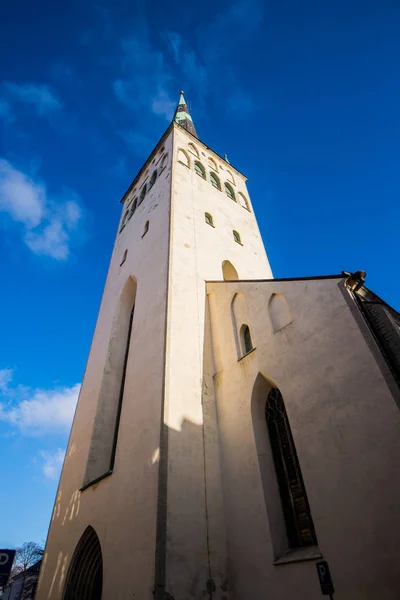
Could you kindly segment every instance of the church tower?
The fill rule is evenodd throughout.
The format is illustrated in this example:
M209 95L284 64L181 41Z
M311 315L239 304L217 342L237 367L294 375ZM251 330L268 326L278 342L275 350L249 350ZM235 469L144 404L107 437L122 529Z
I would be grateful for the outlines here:
M398 470L400 455L400 315L365 286L365 272L278 279L273 278L242 173L200 141L182 92L174 119L123 197L121 215L105 288L57 493L36 599L47 600L319 600L321 592L345 600L398 600L400 585L398 557L400 488Z
M271 279L272 275L243 174L199 139L182 91L174 118L121 200L122 211L90 353L70 437L50 527L37 597L41 600L145 599L223 597L226 557L219 464L215 407L204 407L203 381L206 305L205 280ZM211 423L206 451L204 419ZM213 534L219 542L211 551L209 541Z

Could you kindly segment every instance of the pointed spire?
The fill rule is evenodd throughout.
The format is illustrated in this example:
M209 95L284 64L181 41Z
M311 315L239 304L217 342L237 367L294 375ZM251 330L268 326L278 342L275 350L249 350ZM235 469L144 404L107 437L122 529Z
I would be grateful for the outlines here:
M182 90L180 93L180 97L177 108L175 112L174 118L173 120L193 135L197 137L197 133L195 128L186 103L184 96L184 92Z

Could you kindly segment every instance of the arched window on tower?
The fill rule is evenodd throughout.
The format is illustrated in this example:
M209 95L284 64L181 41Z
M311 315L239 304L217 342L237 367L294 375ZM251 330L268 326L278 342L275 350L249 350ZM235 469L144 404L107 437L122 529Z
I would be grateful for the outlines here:
M143 233L141 237L143 238L147 233L149 229L149 221L147 220L145 224Z
M124 228L128 220L129 216L130 209L127 209L124 214L121 224L120 231Z
M180 149L178 151L177 158L178 162L179 162L189 168L190 166L189 156L187 154L184 150Z
M233 176L231 172L227 170L226 173L227 178L231 183L235 184L235 181Z
M287 414L281 393L278 388L272 388L268 395L265 407L265 415L276 474L289 544L291 548L316 545L317 541L313 522L299 462Z
M144 184L144 185L142 189L139 197L138 206L142 203L145 197L147 190L147 184Z
M250 208L249 203L246 197L240 191L239 194L239 198L241 205L245 208L250 212Z
M160 170L160 175L165 168L167 164L168 156L168 154L164 154L161 160L161 166L160 164L161 169Z
M218 171L218 168L216 163L213 158L209 157L208 160L208 164L210 168L216 170L214 171Z
M250 332L248 325L244 324L243 324L240 330L240 338L242 350L242 354L243 356L253 350L253 345Z
M136 210L137 206L137 198L135 198L130 209L129 220L132 217Z
M222 263L223 280L228 281L235 281L239 280L239 277L237 272L235 268L230 261L226 260Z
M188 146L188 150L198 158L199 158L199 153L196 147L193 143L189 143Z
M103 372L89 452L84 479L83 487L87 487L112 472L116 453L120 416L123 398L132 333L132 329L136 294L136 281L129 277L120 298L110 334L105 366Z
M236 242L241 245L243 245L241 241L240 235L237 231L233 230L233 237L235 241Z
M148 185L148 191L152 188L155 183L155 182L157 178L157 170L155 169L152 174L151 178Z
M205 215L205 222L211 226L214 227L213 218L211 214L206 212Z
M234 201L236 202L236 199L234 191L231 185L230 184L225 182L224 185L225 191L228 197Z
M218 177L215 173L211 172L210 175L210 181L213 186L214 187L219 190L221 190L221 186L220 181Z
M197 175L198 175L204 179L206 179L206 174L205 169L201 162L199 161L195 161L194 166L195 171Z

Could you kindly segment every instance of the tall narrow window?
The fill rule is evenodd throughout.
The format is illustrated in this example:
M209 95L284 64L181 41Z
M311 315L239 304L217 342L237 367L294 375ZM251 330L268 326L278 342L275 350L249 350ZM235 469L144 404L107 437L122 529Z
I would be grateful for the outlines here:
M231 185L230 184L225 182L224 185L225 191L228 197L234 201L236 202L236 199L234 191Z
M279 489L289 543L292 548L318 544L310 509L293 438L282 396L278 388L273 388L269 393L265 408L265 414L272 452Z
M210 175L210 181L213 186L214 187L219 190L221 190L221 186L220 181L218 177L215 173L211 172Z
M141 191L138 203L138 206L142 203L145 197L147 190L147 184L144 184L144 185Z
M89 453L83 485L84 488L112 472L115 458L119 425L127 368L132 329L136 292L136 283L133 279L129 278L122 293L110 333L110 340L107 351L100 388Z
M194 166L195 171L197 175L198 175L204 179L206 179L206 173L204 167L201 162L197 161L195 161Z
M137 206L137 198L135 198L130 209L129 220L132 217L136 210Z
M143 238L147 233L149 229L149 221L146 221L144 228L144 229L143 233L141 237Z
M151 177L148 187L148 191L152 188L157 178L157 170L155 169Z
M127 252L128 252L126 248L125 250L122 257L121 261L120 266L122 266L126 260L127 256Z
M234 230L233 233L233 237L235 241L236 242L241 245L242 245L241 238L240 239L240 234L238 232Z
M205 213L205 222L210 225L213 226L214 226L213 222L213 218L211 214L207 213Z
M249 327L245 324L243 324L240 331L240 335L242 348L242 354L244 355L253 350L253 346Z

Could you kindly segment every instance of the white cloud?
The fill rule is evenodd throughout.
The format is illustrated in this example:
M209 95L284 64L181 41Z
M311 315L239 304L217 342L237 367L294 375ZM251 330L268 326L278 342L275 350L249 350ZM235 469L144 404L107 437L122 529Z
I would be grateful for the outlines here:
M10 97L18 101L23 102L33 107L39 116L57 113L62 110L62 105L55 91L49 86L45 84L27 83L4 82L4 85Z
M7 161L0 158L0 212L4 212L14 221L23 224L24 228L23 240L34 253L49 256L57 260L64 260L68 258L70 252L71 234L77 227L82 218L82 210L79 204L79 196L72 190L66 189L56 198L50 197L44 183L27 175L13 166Z
M3 377L0 382L3 382L0 392L7 400L0 403L0 420L19 429L23 433L29 435L43 435L65 433L70 429L80 389L80 383L72 386L56 387L52 389L33 389L22 386L10 387L12 373L11 369L3 369L0 373Z
M9 368L5 368L0 370L0 393L4 393L12 379L13 374L13 370Z
M46 451L41 451L40 456L43 461L43 472L46 477L53 480L58 478L60 474L65 455L65 451L60 448L58 448L53 454Z

